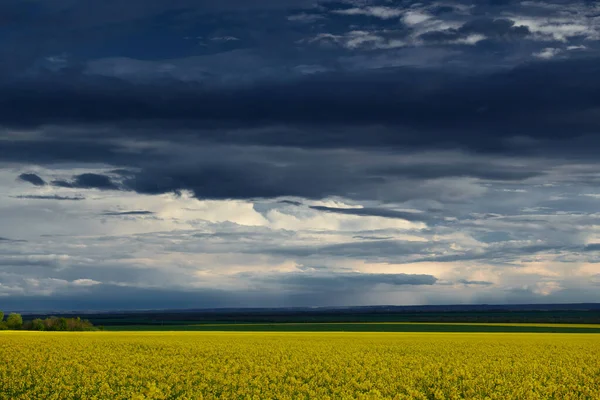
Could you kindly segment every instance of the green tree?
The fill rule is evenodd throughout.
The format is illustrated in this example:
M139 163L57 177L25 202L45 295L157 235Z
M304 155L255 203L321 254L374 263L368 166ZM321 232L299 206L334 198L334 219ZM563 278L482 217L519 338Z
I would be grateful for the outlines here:
M23 324L23 320L20 314L15 313L11 313L6 319L6 323L9 329L19 329L21 328Z
M2 322L4 317L4 312L0 311L0 322Z
M42 320L38 318L39 319L34 319L31 324L31 329L34 330L41 331L45 330L45 326L43 321Z
M61 331L67 331L68 327L68 322L66 318L62 317L58 319L56 326L56 330Z

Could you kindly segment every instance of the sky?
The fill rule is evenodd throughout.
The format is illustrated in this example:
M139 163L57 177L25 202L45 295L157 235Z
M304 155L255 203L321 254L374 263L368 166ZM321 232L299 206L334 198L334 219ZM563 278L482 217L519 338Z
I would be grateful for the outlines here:
M600 4L595 1L523 1L501 0L424 2L377 0L322 1L318 0L89 0L3 0L0 4L0 310L91 310L191 308L600 302Z

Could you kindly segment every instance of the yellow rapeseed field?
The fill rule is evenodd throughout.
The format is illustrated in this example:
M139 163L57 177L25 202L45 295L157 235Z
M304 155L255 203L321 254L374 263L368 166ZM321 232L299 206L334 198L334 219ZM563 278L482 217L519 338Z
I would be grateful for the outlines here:
M58 333L0 332L0 399L7 399L366 399L600 399L600 335L589 334L401 333L259 333L243 332L115 333L101 332L79 333Z

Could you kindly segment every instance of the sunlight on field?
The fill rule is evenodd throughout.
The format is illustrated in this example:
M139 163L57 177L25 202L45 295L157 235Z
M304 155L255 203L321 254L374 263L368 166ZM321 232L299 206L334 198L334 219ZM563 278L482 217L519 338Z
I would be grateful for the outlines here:
M62 333L2 332L0 336L0 399L210 399L214 398L259 399L374 399L383 398L406 399L600 399L600 336L591 334L345 333L253 333L249 332L105 333Z

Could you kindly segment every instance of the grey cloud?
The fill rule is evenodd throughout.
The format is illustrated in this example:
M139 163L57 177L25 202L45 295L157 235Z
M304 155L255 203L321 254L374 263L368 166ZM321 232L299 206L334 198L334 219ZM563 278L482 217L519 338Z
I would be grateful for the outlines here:
M85 200L85 197L75 197L55 195L21 195L17 196L14 196L14 198L22 199L41 200L46 200L67 201L80 201Z
M556 254L565 251L574 251L581 250L581 246L575 246L555 244L548 243L536 245L528 245L516 246L508 241L508 244L504 243L481 250L477 251L469 251L437 256L427 256L414 260L414 262L452 262L467 261L482 260L489 263L509 263L524 257L544 253L552 253Z
M4 237L0 237L0 242L27 242L24 240L12 239Z
M390 236L373 236L355 235L357 236L353 236L353 238L363 240L389 240L394 239Z
M416 179L433 179L447 177L472 177L485 180L508 181L522 181L531 178L543 175L545 171L529 167L500 165L488 162L467 162L455 160L453 163L424 164L420 163L376 169L371 172L386 175L393 175Z
M377 217L401 219L409 221L430 221L433 217L425 213L407 212L383 208L372 208L368 207L362 208L337 208L321 206L312 206L309 208L316 210L326 212L349 215L364 216L373 216Z
M600 243L595 243L597 244L591 244L587 245L584 247L584 251L593 252L600 251Z
M71 289L65 293L61 292L50 295L14 295L7 297L3 304L4 311L42 311L71 310L75 311L96 310L130 310L163 309L204 308L239 307L266 306L278 300L278 295L252 292L232 292L215 289L189 290L179 289L141 288L104 284L75 290Z
M387 19L398 18L404 14L405 10L401 8L396 8L381 6L368 6L363 8L357 7L338 9L331 10L334 13L343 15L354 16L358 15L362 16L373 17L383 19Z
M460 283L466 285L488 286L490 286L494 284L492 282L484 281L479 281L467 280L462 279L457 281L457 283Z
M296 206L301 206L304 204L302 203L297 201L285 200L281 200L280 203L282 204L286 204Z
M0 270L7 272L14 272L14 267L19 267L19 275L22 279L23 276L35 277L35 274L40 274L39 278L48 278L47 274L53 270L59 268L67 263L72 263L74 259L64 258L60 255L54 254L26 254L17 252L7 254L0 254ZM24 241L10 240L10 242L26 242Z
M31 183L32 184L36 186L42 186L46 185L46 183L42 178L35 174L31 173L23 173L17 178L25 182Z
M435 245L432 243L414 242L410 242L394 240L366 240L356 242L326 245L320 246L295 246L279 247L271 249L266 248L261 250L271 254L298 257L322 257L326 256L331 257L354 258L367 260L388 262L395 261L399 262L403 260L408 261L410 256L426 253L429 253Z
M366 289L375 285L384 284L395 286L412 285L434 285L437 281L436 277L429 275L389 274L345 273L346 274L313 274L309 273L295 274L282 274L269 277L261 277L260 280L274 282L281 284L288 285L310 291L342 291Z
M341 306L360 303L363 296L354 290L340 291L305 291L282 293L278 291L252 290L234 290L204 289L187 290L183 288L168 289L164 288L149 288L101 284L57 293L50 295L32 295L14 294L3 299L3 310L7 312L29 312L86 311L172 309L254 308L259 307L292 307Z
M107 216L140 216L149 215L153 215L156 213L149 211L126 211L122 212L106 212L102 213L102 215Z
M75 176L73 181L68 181L56 180L52 182L52 185L59 187L70 188L93 189L108 190L119 190L119 188L112 180L109 176L98 174L90 173L86 173Z
M157 154L130 160L128 148L114 153L122 154L118 164L125 165L129 164L136 169L110 173L116 175L100 177L76 176L69 180L54 182L58 187L91 188L128 190L144 194L178 193L188 189L199 199L243 199L288 197L320 199L330 196L338 196L359 200L375 200L384 203L421 199L462 201L466 198L476 197L486 190L482 184L468 178L494 181L507 181L515 184L533 178L540 178L550 170L550 161L544 160L488 158L487 162L467 160L478 159L476 155L450 153L417 157L407 152L405 158L393 158L389 153L372 150L355 153L326 148L307 152L292 148L253 147L243 151L241 146L211 146L182 137L173 139L173 148L166 146L155 150ZM351 213L414 220L432 220L438 218L430 213L401 213L386 209L337 210L319 209L326 212ZM530 165L520 166L524 161ZM160 159L160 168L155 162Z

